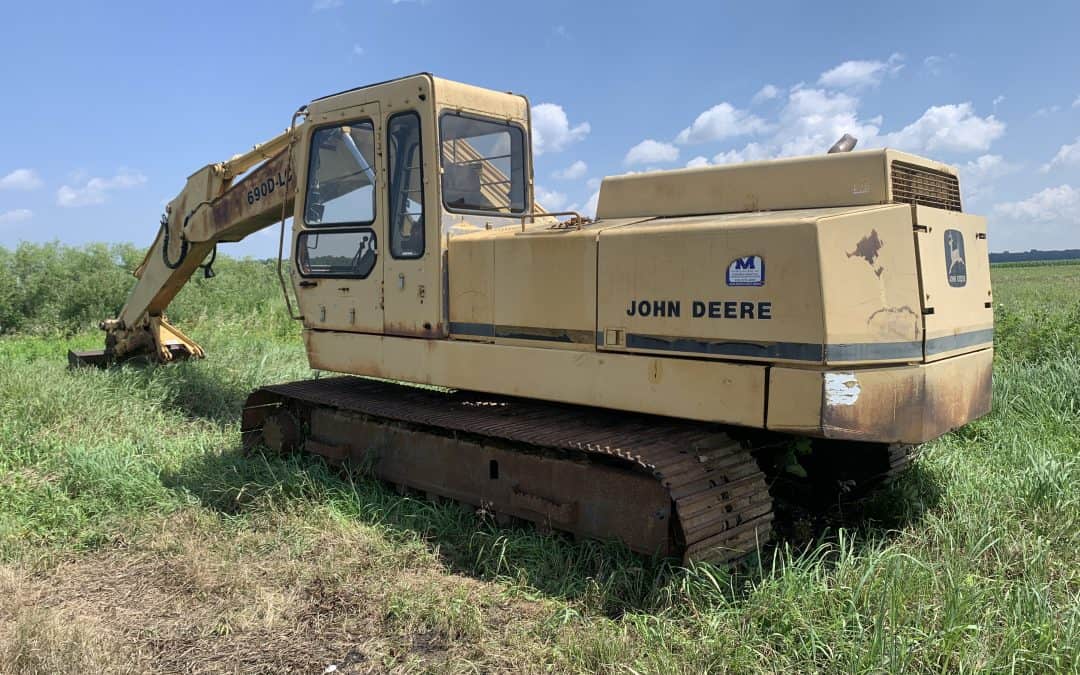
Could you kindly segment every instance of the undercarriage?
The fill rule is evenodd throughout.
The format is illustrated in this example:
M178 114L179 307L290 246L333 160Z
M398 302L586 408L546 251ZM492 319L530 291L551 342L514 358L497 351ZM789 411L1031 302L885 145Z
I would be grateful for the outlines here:
M637 553L727 564L758 550L772 538L775 499L801 499L808 483L788 480L783 458L791 456L792 437L675 419L471 392L420 387L358 377L336 377L268 386L253 392L245 405L242 427L245 448L264 446L275 452L307 451L334 463L359 465L378 478L401 488L470 505L505 523L521 518L540 527L589 538L617 539ZM856 489L893 475L909 461L909 447L859 443L859 452L816 450L803 460L814 474L812 499L833 488ZM834 466L832 456L848 458L843 467Z

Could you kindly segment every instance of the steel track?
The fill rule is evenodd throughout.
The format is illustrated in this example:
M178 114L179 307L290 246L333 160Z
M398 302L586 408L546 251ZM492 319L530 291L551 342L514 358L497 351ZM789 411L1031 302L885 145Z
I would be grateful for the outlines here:
M730 562L758 549L770 539L773 510L768 484L747 444L731 437L722 427L673 419L470 392L438 390L355 377L338 377L268 386L251 393L245 406L242 427L246 448L263 444L282 450L302 449L338 461L365 461L384 480L582 536L620 539L640 553L676 556L685 560Z

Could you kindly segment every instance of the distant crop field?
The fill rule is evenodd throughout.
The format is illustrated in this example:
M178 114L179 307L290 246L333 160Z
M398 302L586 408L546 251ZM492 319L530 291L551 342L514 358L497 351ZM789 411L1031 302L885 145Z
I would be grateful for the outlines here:
M991 266L995 268L1000 267L1006 268L1011 267L1053 266L1068 265L1080 265L1080 259L1063 259L1059 260L1042 260L1020 261L1007 261L991 263Z
M285 314L272 262L219 259L214 280L194 279L178 296L168 316L207 348L207 359L168 366L67 371L66 349L100 347L96 322L120 308L141 255L131 247L25 246L0 252L0 672L320 672L331 664L340 672L969 672L1076 672L1080 667L1080 265L996 266L992 269L997 325L993 414L927 445L913 467L889 488L838 513L807 540L778 542L736 570L637 558L616 545L541 534L527 528L503 529L468 508L401 496L358 473L342 473L313 458L241 454L239 413L247 392L264 384L311 377L297 327Z

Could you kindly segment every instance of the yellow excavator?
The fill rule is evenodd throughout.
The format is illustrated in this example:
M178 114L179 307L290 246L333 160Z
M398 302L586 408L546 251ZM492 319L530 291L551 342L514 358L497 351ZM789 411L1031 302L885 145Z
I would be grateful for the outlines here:
M200 267L210 276L216 246L281 222L281 251L291 216L290 255L279 255L278 270L288 309L300 322L311 368L342 375L264 387L249 395L241 420L245 446L316 453L333 462L362 461L379 478L407 489L476 506L503 520L518 518L585 537L618 539L638 553L723 562L739 558L769 540L773 518L769 458L799 446L803 463L832 478L884 476L902 467L913 447L988 413L991 403L993 318L985 219L963 212L955 168L891 149L855 151L850 136L819 156L608 177L601 184L596 219L545 211L535 204L528 99L419 74L319 98L298 110L287 131L243 154L196 171L162 216L159 234L135 274L138 280L118 317L104 321L105 350L69 354L73 364L111 364L138 356L162 362L203 355L203 350L164 317L170 300Z

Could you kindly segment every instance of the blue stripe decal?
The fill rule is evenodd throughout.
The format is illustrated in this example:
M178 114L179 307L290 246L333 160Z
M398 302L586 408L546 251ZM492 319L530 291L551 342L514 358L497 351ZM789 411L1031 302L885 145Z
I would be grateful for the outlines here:
M921 341L905 341L903 342L832 344L826 345L826 356L828 361L862 361L904 359L921 359L923 355L923 345Z
M462 322L449 322L449 331L456 334L477 336L484 337L494 337L495 333L495 328L493 324Z
M927 354L936 354L981 344L993 342L995 331L991 328L948 336L939 337L927 340L926 349Z
M735 356L765 358L775 358L818 362L822 361L822 345L802 343L772 343L762 344L745 342L711 341L689 338L643 335L630 333L626 335L626 345L630 348L670 351L728 356Z
M923 342L911 341L883 343L848 343L827 345L790 342L763 343L703 340L698 338L648 335L629 333L625 336L627 348L735 357L749 357L767 359L781 359L819 363L828 361L865 361L907 359L921 359L923 355ZM498 337L554 342L572 342L568 334L585 331L557 331L549 329L548 334L526 332L527 328L464 322L450 322L450 332L454 334L493 338ZM927 340L925 348L928 355L941 353L993 342L993 328L964 333ZM598 348L604 345L604 331L595 331L595 343Z

